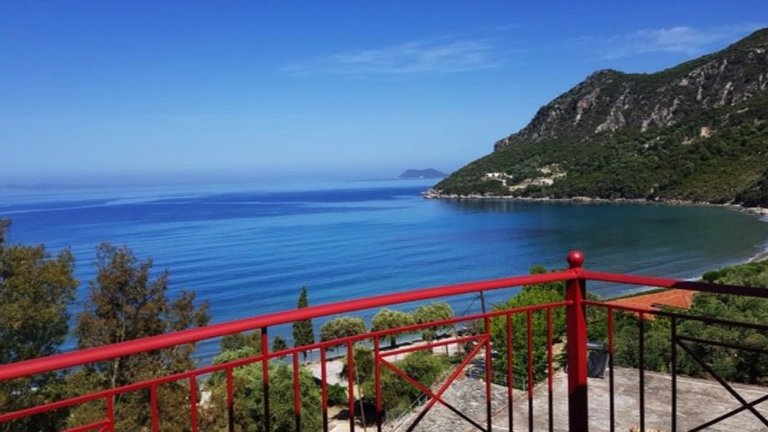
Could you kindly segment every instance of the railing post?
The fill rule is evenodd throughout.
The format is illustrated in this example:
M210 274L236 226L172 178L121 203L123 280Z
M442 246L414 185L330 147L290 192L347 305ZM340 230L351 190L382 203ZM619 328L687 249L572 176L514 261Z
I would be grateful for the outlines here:
M263 404L264 416L263 420L264 430L271 431L270 396L270 388L269 377L270 373L269 369L270 361L268 357L269 351L269 344L268 327L264 326L260 330L261 354L263 358L262 363L263 396Z
M569 431L588 431L587 367L587 335L584 299L585 299L585 279L575 279L566 282L566 300L571 302L566 311L567 337L569 412ZM579 251L571 251L568 255L567 260L570 268L577 270L581 268L584 262L584 255Z

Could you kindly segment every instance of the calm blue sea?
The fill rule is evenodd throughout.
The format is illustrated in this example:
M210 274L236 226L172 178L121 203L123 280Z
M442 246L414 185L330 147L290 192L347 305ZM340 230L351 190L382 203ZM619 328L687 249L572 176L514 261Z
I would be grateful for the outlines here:
M44 243L53 251L69 247L77 257L77 275L81 282L78 300L82 301L88 281L94 277L95 245L104 241L131 247L139 257L153 257L156 268L170 270L171 295L183 288L197 291L199 298L209 301L214 323L294 307L300 288L307 285L313 305L415 288L526 273L532 265L541 264L551 268L564 267L568 249L583 249L590 269L690 278L709 270L747 259L762 251L768 236L768 224L753 216L720 208L625 204L590 204L490 201L457 202L424 200L418 195L433 183L423 181L376 181L280 186L237 185L101 188L0 189L0 217L13 219L10 241L28 244ZM453 300L457 314L480 305L473 297ZM593 291L605 296L620 294L616 286L592 285ZM488 293L489 303L500 302L511 293ZM277 331L289 336L289 328Z

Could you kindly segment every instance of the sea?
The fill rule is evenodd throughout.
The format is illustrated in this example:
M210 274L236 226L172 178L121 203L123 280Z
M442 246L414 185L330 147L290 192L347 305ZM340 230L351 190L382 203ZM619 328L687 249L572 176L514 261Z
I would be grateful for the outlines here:
M12 219L9 243L44 244L51 253L70 248L76 258L76 275L80 282L76 303L71 306L74 321L95 275L96 247L102 242L128 246L141 259L152 257L156 272L167 270L170 275L169 296L174 297L182 289L195 291L199 300L208 302L213 324L296 307L300 288L307 286L311 305L447 284L525 274L536 264L553 270L566 267L567 251L578 248L586 255L586 267L597 270L689 279L701 276L705 271L748 260L764 252L768 238L768 223L756 216L719 207L621 203L528 202L509 200L426 200L420 194L435 182L431 180L372 180L366 181L275 183L271 184L239 183L150 186L0 187L0 218ZM482 306L477 294L449 299L457 315L475 312ZM607 299L643 288L596 283L589 286L590 291ZM486 292L486 308L507 300L516 290ZM271 332L290 339L290 326ZM363 311L358 314L368 319L376 311ZM418 304L396 306L407 311Z

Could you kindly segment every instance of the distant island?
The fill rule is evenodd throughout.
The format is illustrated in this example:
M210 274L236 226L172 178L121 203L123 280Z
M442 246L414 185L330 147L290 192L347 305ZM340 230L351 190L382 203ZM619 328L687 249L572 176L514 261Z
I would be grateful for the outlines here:
M431 168L425 169L408 169L402 173L399 177L401 179L430 178L443 178L447 176L447 174Z
M734 204L746 207L768 207L768 29L762 29L721 51L698 58L659 72L643 74L604 70L595 72L579 84L542 107L527 126L495 143L493 152L468 164L436 184L425 196L429 198L469 198L502 197L533 199L590 199L704 202L718 204Z

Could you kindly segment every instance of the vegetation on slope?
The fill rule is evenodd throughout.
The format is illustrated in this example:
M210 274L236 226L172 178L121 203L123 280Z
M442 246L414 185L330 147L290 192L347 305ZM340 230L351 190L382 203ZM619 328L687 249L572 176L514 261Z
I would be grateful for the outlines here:
M6 231L11 222L0 218L0 318L0 365L56 354L67 336L69 315L67 307L74 298L78 283L74 276L74 256L66 249L53 258L42 245L35 246L13 245L5 243ZM60 374L52 373L33 377L0 382L0 413L8 412L60 399L64 391L58 384ZM0 424L0 431L29 430L50 430L62 423L64 416L58 413L40 415L10 423Z
M514 381L512 386L522 389L528 387L528 376L521 371L527 371L528 361L528 336L527 317L526 313L516 313L511 316L512 332L512 357L513 371L519 371L513 374ZM559 302L563 300L565 293L565 282L560 282L524 286L518 295L509 299L506 303L496 306L494 310L504 310L542 304ZM544 379L547 373L547 312L544 310L532 312L531 317L532 365L533 383L538 382ZM491 334L494 348L499 351L499 359L494 362L494 370L493 379L496 384L507 386L507 365L510 352L508 345L506 318L498 318L491 321ZM552 323L553 343L562 342L566 332L565 313L565 308L552 308ZM531 269L531 274L538 274L545 273L546 269L537 265Z
M0 219L0 317L0 365L56 354L68 334L74 334L79 348L90 348L205 325L209 319L206 303L197 304L194 293L182 291L175 299L168 298L168 275L164 272L153 278L152 260L139 261L128 248L101 244L97 250L96 275L89 285L89 292L82 311L77 317L74 328L69 327L68 305L74 300L77 283L73 276L75 258L68 249L51 258L43 246L8 245L4 243L6 229L11 222ZM160 350L84 366L72 371L58 371L29 378L0 382L0 412L5 413L94 391L118 387L153 377L188 370L197 362L192 358L195 343L170 349ZM0 424L0 431L39 430L59 430L103 419L105 405L100 401ZM148 392L134 392L114 397L116 428L122 430L140 430L149 420L148 406L150 398ZM160 388L160 409L164 414L164 426L174 430L184 430L189 424L189 418L175 407L188 405L189 392L183 384L171 383Z
M665 318L642 322L633 314L617 314L615 329L616 353L615 361L618 366L639 367L638 346L640 324L645 327L645 366L647 370L670 372L671 362L670 320ZM708 344L686 342L687 346L716 373L727 381L755 384L764 384L768 382L768 362L765 354L749 350L720 347ZM692 307L688 314L735 321L768 325L768 300L733 295L700 293L695 296ZM677 331L679 335L742 346L755 350L768 350L768 334L764 331L741 327L706 324L699 321L679 319ZM729 267L721 270L709 272L704 275L705 281L734 285L742 285L768 288L768 260ZM678 349L678 373L701 378L710 378L710 373L682 349ZM592 319L597 327L603 327L604 319Z
M436 185L434 189L443 194L570 198L575 196L662 200L675 199L718 203L735 202L750 206L768 205L766 171L768 163L768 30L762 30L724 50L655 74L624 74L614 71L600 71L539 110L531 123L519 132L497 142L494 152L467 165ZM548 176L549 182L530 182ZM488 173L498 173L505 178L492 177ZM552 169L561 175L551 176Z

